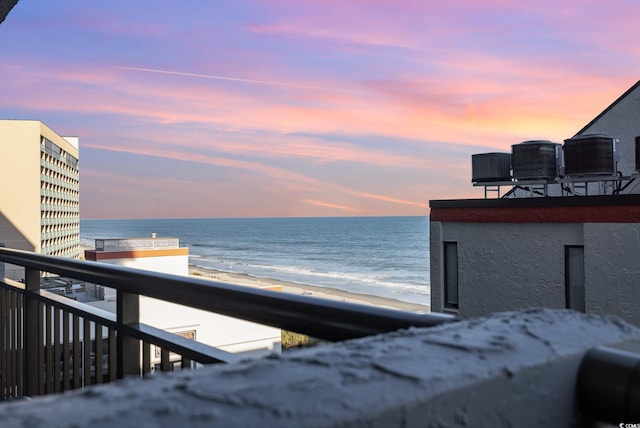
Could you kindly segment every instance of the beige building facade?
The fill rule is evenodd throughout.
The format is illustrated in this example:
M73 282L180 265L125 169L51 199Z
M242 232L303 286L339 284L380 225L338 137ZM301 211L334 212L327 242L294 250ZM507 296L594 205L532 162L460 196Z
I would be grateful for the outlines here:
M77 137L61 137L40 121L32 120L0 120L0 203L0 240L6 247L20 249L50 255L74 258L80 258L79 201L79 150Z

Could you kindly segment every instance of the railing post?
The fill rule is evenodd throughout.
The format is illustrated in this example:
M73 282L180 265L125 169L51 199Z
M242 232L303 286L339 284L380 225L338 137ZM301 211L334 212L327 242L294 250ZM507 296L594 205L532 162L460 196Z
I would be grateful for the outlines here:
M39 395L39 385L41 380L43 367L40 366L39 359L40 348L44 347L39 338L43 336L41 331L43 327L40 322L39 309L39 300L34 296L33 292L40 289L40 270L25 269L24 319L23 339L24 347L24 377L24 392L26 396L34 396Z
M122 329L117 333L117 377L122 378L129 375L140 376L141 365L140 340L124 335ZM117 322L120 327L129 324L136 324L140 322L139 299L139 295L124 292L117 290Z

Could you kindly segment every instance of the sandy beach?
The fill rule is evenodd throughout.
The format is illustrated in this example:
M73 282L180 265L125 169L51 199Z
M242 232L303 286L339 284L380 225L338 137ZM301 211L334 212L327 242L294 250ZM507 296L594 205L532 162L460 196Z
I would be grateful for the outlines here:
M189 268L189 274L195 276L232 284L264 288L269 288L283 292L315 297L383 307L413 312L424 313L430 312L430 306L406 302L394 299L355 293L345 291L331 288L307 285L266 278L255 277L250 275L227 272L190 265Z
M395 299L349 292L337 289L296 283L267 278L256 277L251 275L238 273L227 272L209 268L205 268L190 264L189 267L189 274L200 278L209 279L231 284L241 285L262 288L269 288L283 292L328 299L375 306L420 313L430 313L430 306L407 302ZM85 246L81 246L82 254L86 250L93 250L95 247Z

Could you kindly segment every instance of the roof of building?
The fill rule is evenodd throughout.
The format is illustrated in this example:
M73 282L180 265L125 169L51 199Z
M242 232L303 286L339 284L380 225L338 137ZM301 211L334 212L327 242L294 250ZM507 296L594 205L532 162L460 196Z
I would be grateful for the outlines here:
M18 0L0 0L0 23L2 23L5 19L8 14L11 10L18 2Z
M518 207L522 208L535 207L572 206L580 207L603 206L640 205L640 194L624 194L620 195L600 195L586 196L564 197L539 197L511 199L507 198L479 199L462 199L430 200L428 205L432 208L469 208L484 207L488 208L497 207Z
M543 197L507 199L503 198L493 199L435 200L430 201L430 221L478 223L640 223L640 194L619 195L568 197Z

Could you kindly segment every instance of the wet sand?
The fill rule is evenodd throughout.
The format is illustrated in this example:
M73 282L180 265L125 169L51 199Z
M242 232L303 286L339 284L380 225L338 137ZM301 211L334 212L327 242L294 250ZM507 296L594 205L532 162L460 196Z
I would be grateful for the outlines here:
M424 313L430 312L430 306L406 302L394 299L349 292L332 288L307 285L284 281L267 278L262 278L249 275L222 271L190 265L189 270L190 275L232 284L272 289L288 293L348 302L389 308L413 312Z

